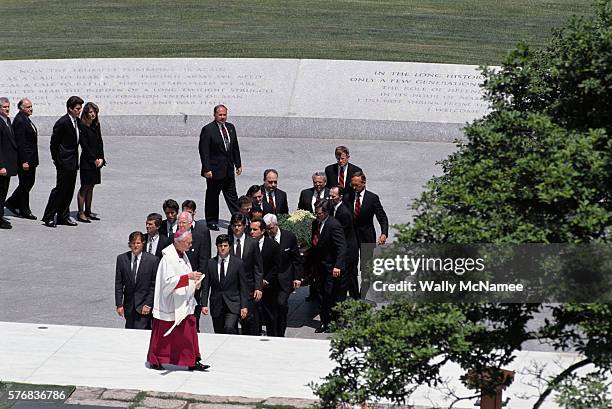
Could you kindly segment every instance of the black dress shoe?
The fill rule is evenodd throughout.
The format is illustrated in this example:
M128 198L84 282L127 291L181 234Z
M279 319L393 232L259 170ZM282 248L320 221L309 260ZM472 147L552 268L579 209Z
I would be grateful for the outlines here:
M318 333L328 333L329 331L329 327L327 326L321 325L313 332Z
M0 229L12 229L12 227L11 223L5 220L1 220L0 223Z
M31 213L23 213L22 216L23 218L31 220L37 220L37 217L35 216Z
M159 370L157 371L163 370L162 366L157 364L149 364L150 369L157 370Z
M196 362L196 364L195 365L188 368L190 372L191 371L199 371L206 372L210 367L210 365L206 365L201 363L202 362Z
M217 224L212 223L207 225L209 229L210 230L219 231L219 228Z
M58 220L57 225L77 226L77 223L74 221L70 219L64 219L66 220L59 221Z
M43 220L44 225L48 227L54 228L56 227L56 223L52 220Z

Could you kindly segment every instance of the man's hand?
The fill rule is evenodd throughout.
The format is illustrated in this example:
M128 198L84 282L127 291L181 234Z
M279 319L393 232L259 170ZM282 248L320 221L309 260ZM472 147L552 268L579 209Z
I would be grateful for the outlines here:
M22 165L22 169L26 171L27 171L31 168L30 167L28 162L24 162Z
M116 307L116 311L119 316L124 317L124 307L122 306L118 306L120 307Z
M383 234L382 233L379 237L377 244L380 245L384 245L387 239L387 236Z
M150 307L145 305L146 306L143 306L141 315L147 315L151 312L151 308Z
M332 271L332 274L334 278L336 278L340 276L341 272L342 271L338 268L334 268Z
M213 174L212 176L212 171L208 171L204 173L204 177L209 179L212 178Z
M240 315L241 319L245 319L247 317L248 313L248 308L244 308L240 309Z
M241 175L242 171L242 167L238 168L236 168L236 175L239 176Z
M202 273L197 271L193 271L188 273L188 276L190 280L196 280L194 281L200 280L201 276L202 278Z
M300 288L301 284L301 280L294 280L293 283L293 288L295 289Z
M209 308L207 307L202 307L202 314L204 315L208 315L209 313Z
M103 159L96 159L95 162L95 166L99 168L102 167L103 163L104 163Z
M7 171L6 168L0 168L0 176L5 176L7 175Z
M258 303L262 297L262 291L260 290L255 290L254 293L254 298Z

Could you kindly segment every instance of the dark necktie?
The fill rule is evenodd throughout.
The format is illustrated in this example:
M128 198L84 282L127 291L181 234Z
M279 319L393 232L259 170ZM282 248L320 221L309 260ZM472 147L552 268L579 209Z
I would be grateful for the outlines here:
M360 193L356 193L356 197L354 209L354 219L355 219L359 218L360 214L361 205L360 198Z
M268 200L269 204L272 208L272 213L276 214L276 210L274 201L272 193L268 193Z
M345 184L344 171L342 166L339 166L339 172L338 185L344 188Z
M229 146L230 142L228 133L226 128L224 124L221 124L221 128L223 136L224 142L225 147L226 151L229 151Z
M148 253L153 254L152 247L153 240L150 237L148 247Z
M319 222L317 222L317 226L312 236L312 243L313 247L316 247L318 244L320 237L320 233L321 223Z
M134 282L136 282L137 274L137 265L138 257L134 256L133 258L132 269L132 274L134 278Z
M237 239L235 255L239 258L241 259L241 243L240 239Z
M225 259L222 258L221 260L220 273L220 283L222 287L225 279L225 266L224 268Z
M7 123L9 127L11 126L11 122L10 118L7 117Z

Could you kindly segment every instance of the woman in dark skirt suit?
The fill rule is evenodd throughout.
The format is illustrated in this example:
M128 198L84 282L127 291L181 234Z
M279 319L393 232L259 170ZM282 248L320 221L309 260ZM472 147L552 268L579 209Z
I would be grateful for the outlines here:
M104 157L103 144L98 116L99 109L97 105L91 102L87 102L83 108L81 116L81 121L80 138L79 143L81 147L80 166L80 174L81 186L78 192L78 221L89 224L91 220L98 220L100 219L92 214L91 209L94 185L101 183L101 175L100 168L106 164Z

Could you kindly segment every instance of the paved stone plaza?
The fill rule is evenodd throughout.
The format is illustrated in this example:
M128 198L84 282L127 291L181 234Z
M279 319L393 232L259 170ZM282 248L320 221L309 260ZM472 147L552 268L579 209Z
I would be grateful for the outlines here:
M131 230L144 230L146 215L151 212L163 213L160 205L167 198L174 198L180 203L187 198L197 200L199 217L203 217L204 179L199 176L200 164L197 148L197 134L189 137L147 137L129 136L104 138L107 165L102 171L102 183L94 191L93 209L103 220L73 227L62 226L52 229L43 226L40 220L30 221L7 215L15 228L0 232L0 297L3 307L0 311L0 321L92 326L121 328L125 322L115 314L114 301L115 262L117 254L128 250L127 239ZM333 153L335 146L343 144L351 149L351 161L362 167L368 177L367 187L380 195L391 224L407 222L412 214L407 205L421 192L426 181L441 169L435 164L456 149L455 144L440 142L378 141L318 139L240 138L240 123L235 121L239 135L244 169L243 175L237 178L238 193L242 195L251 184L261 184L263 169L274 166L279 172L279 187L287 192L291 211L295 210L300 189L311 187L310 175L335 161ZM31 195L32 210L40 219L50 191L54 184L55 172L50 160L48 135L38 138L41 163L37 171L37 180ZM287 336L314 337L313 331L319 324L315 305L303 301L308 289L301 289L291 297L291 315ZM212 324L208 316L201 320L205 331L212 332ZM228 220L229 215L223 201L221 218ZM12 178L10 192L17 186L17 178ZM105 117L101 115L102 131L104 136ZM76 197L70 209L76 212Z

